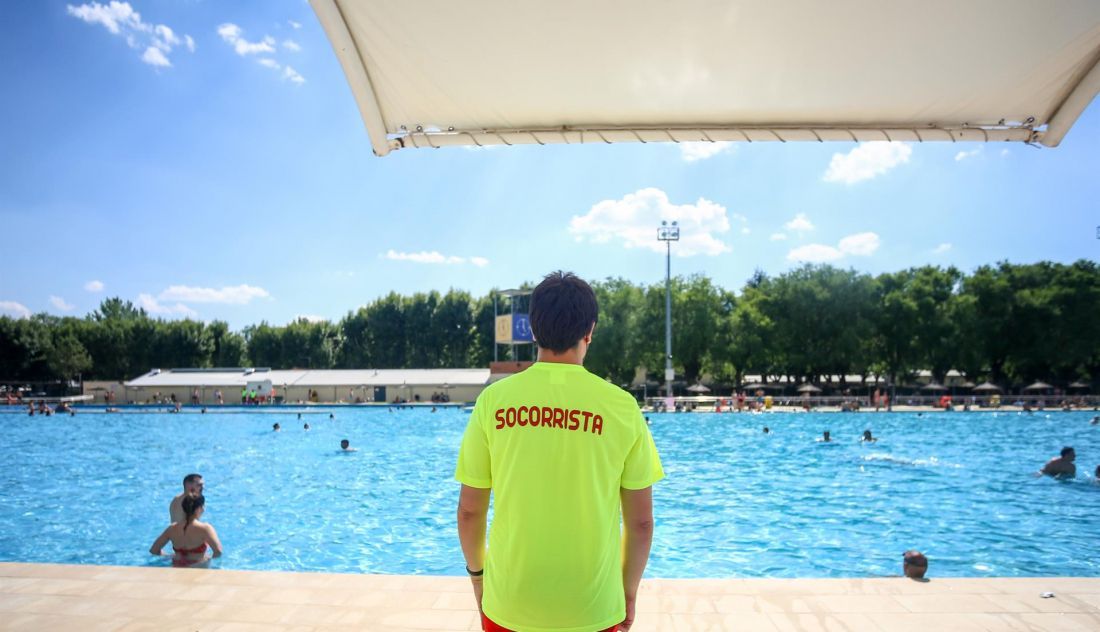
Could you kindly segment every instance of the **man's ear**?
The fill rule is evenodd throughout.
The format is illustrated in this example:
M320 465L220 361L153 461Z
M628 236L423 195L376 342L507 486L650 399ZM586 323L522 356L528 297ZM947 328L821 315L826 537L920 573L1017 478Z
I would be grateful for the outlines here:
M596 323L593 323L588 332L585 336L584 340L586 344L591 344L592 339Z

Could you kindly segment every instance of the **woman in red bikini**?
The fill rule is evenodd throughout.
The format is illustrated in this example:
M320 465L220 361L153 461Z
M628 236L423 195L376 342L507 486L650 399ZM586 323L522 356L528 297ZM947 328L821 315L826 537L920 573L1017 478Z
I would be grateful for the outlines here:
M221 543L213 526L199 521L204 511L204 497L199 494L185 496L181 504L185 516L183 521L172 523L157 539L150 548L150 554L161 556L172 557L172 565L176 567L207 567L210 559L220 557L222 553ZM162 549L170 541L174 550L171 556L162 553ZM206 553L208 545L212 552L208 557Z

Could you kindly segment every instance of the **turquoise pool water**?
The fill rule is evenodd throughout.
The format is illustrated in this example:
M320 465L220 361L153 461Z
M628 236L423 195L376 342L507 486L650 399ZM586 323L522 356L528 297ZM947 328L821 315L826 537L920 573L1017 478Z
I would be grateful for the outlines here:
M863 577L898 573L903 550L918 547L931 558L931 574L938 576L1100 576L1096 539L1100 531L1100 487L1090 476L1100 462L1100 426L1089 426L1092 413L955 413L927 414L800 414L650 415L668 478L655 486L656 537L648 575L656 577ZM167 505L186 473L194 470L206 476L207 518L218 529L228 554L216 563L220 568L461 575L464 571L453 523L458 487L452 480L454 458L467 415L459 410L375 410L336 408L302 416L314 427L306 433L294 414L233 411L200 414L128 413L27 418L23 412L0 412L0 560L131 565L161 564L147 555L148 546L168 522ZM1077 447L1079 476L1071 482L1032 477L1032 473L1065 444ZM861 444L857 439L866 427L882 438L876 444ZM347 437L360 452L339 453L338 440ZM833 432L834 444L814 442L825 428ZM270 432L275 420L284 427L281 433Z

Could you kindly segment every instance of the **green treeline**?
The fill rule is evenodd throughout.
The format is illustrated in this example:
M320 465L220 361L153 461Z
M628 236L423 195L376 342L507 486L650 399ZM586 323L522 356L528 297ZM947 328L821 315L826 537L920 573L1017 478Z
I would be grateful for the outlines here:
M1083 260L1069 265L1046 262L984 266L967 275L956 269L926 266L875 276L828 266L805 266L772 278L758 272L736 293L720 287L703 275L673 279L673 352L677 375L692 382L704 374L723 384L737 383L745 374L783 375L802 380L842 374L885 375L900 384L915 369L929 369L939 381L953 367L971 378L1018 384L1038 379L1061 383L1100 376L1100 272L1095 262ZM36 315L27 319L0 318L0 380L43 380L81 376L85 379L128 379L157 367L262 366L276 368L397 368L484 367L492 360L493 294L476 298L465 292L452 290L402 296L392 292L332 323L301 320L280 327L263 322L235 333L222 321L160 320L117 298L109 299L85 318ZM664 282L641 286L620 278L594 282L600 304L600 320L586 365L593 372L623 385L633 380L636 366L646 366L658 382L664 366ZM500 347L501 360L508 358L508 348ZM520 359L529 357L530 350L521 348Z

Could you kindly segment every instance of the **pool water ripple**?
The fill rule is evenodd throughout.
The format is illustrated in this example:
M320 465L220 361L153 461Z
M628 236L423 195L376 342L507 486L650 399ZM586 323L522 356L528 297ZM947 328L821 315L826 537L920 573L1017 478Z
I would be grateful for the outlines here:
M1094 537L1100 532L1100 486L1089 476L1100 461L1100 428L1087 423L1093 413L972 413L650 415L668 478L655 487L656 536L648 575L664 577L860 577L897 574L903 550L917 547L930 556L935 576L1100 575ZM207 478L207 520L217 527L228 552L219 568L460 575L464 572L453 521L458 489L451 476L466 415L458 411L336 409L332 421L326 413L303 415L313 428L307 433L293 414L251 413L79 415L29 418L20 412L1 412L0 560L132 565L165 564L145 552L167 522L167 505L184 473L197 470ZM1064 444L1077 447L1079 478L1069 482L1033 477L1034 471ZM867 427L881 440L867 445L857 440ZM341 453L337 443L345 436L359 452ZM815 442L826 428L834 435L831 445ZM275 420L284 427L278 434L270 430Z

